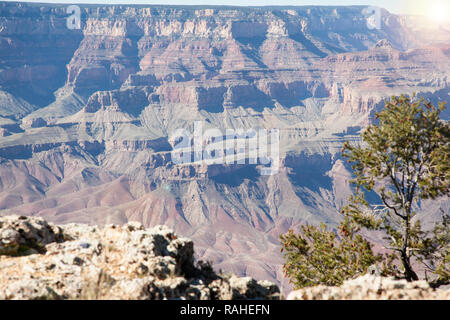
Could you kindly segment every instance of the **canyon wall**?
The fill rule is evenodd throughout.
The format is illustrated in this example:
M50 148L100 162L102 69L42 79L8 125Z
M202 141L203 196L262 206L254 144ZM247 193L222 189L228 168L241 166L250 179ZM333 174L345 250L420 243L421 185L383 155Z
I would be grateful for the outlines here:
M339 152L344 140L358 141L360 132L391 95L418 93L434 102L449 100L450 34L441 28L422 28L407 17L394 15L382 9L380 30L368 28L364 7L300 7L128 6L81 5L81 29L67 29L66 6L0 2L0 214L38 215L57 223L77 222L98 225L139 221L147 227L163 223L195 241L197 257L211 260L216 268L261 279L270 279L288 288L281 266L283 261L279 251L278 235L305 222L335 225L340 220L339 210L351 192L349 185L350 173ZM171 158L172 142L169 137L178 127L192 132L195 121L201 121L205 129L280 129L280 167L277 175L263 176L254 164L196 164L176 165ZM435 213L440 205L448 211L448 200L426 207Z

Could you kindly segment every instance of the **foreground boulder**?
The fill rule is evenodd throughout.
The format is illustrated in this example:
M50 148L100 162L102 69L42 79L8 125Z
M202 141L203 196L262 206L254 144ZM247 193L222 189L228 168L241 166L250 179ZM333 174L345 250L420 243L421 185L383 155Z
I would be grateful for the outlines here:
M289 300L401 300L450 300L450 290L438 290L430 288L426 281L407 282L406 280L396 280L392 278L388 278L370 275L366 275L351 280L345 281L341 286L337 287L319 286L304 288L290 293L287 298Z
M279 287L267 281L257 281L251 278L240 278L233 275L219 275L205 262L194 263L194 246L191 240L179 237L171 230L163 226L146 229L139 223L131 222L122 226L109 225L103 228L79 224L56 226L40 218L19 216L0 217L0 299L280 299Z
M62 230L58 227L47 223L44 219L38 218L30 218L22 216L7 216L0 219L0 255L17 255L41 252L45 250L45 245L54 242L58 242L63 240Z

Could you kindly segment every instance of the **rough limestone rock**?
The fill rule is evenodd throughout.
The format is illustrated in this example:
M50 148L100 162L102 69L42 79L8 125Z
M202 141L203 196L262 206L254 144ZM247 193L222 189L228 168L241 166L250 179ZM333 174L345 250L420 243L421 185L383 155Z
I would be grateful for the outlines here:
M291 300L423 300L430 300L434 299L441 300L450 300L450 289L443 290L431 288L426 281L407 282L406 280L396 280L396 279L370 275L365 275L352 280L345 281L342 286L338 287L319 286L306 288L291 292L286 299Z
M7 216L0 219L0 255L4 254L9 255L19 255L23 253L29 253L42 252L47 244L54 242L62 241L63 238L61 229L59 227L49 224L43 219L38 217L12 216Z
M17 216L0 217L0 299L239 299L280 299L280 292L278 287L268 281L257 281L251 278L241 278L216 274L207 262L194 263L194 246L191 240L179 237L171 230L163 225L146 230L140 223L132 222L122 226L110 225L103 228L79 224L67 224L59 227L48 223L41 218ZM21 250L24 246L28 250Z

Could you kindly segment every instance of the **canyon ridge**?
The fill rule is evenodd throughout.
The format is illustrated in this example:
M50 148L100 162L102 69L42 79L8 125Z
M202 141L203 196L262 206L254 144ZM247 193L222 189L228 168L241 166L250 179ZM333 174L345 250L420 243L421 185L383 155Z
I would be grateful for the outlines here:
M332 7L262 7L81 5L81 27L75 30L67 27L67 6L8 2L0 2L0 216L12 215L39 216L53 223L81 223L99 226L140 222L146 227L165 225L194 241L197 258L212 261L215 269L272 281L288 289L289 285L282 271L279 235L304 223L325 223L333 228L340 220L339 211L351 192L349 167L339 154L345 140L358 142L360 133L373 119L374 113L384 106L384 101L393 95L417 93L433 102L449 101L450 51L450 26L431 25L419 17L394 15L381 8L380 28L372 28L364 6ZM175 164L170 156L175 143L169 138L179 127L193 133L195 121L201 121L204 128L233 129L279 129L279 171L272 175L260 175L260 164ZM423 202L422 209L433 219L441 209L449 211L448 198L434 202ZM442 115L449 120L448 108Z

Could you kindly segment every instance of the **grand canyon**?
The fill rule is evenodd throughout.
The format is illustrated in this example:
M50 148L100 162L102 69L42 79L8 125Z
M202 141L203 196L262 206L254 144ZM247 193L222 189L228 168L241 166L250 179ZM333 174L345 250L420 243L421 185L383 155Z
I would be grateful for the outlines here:
M323 6L275 7L80 5L81 24L79 29L67 28L67 5L0 2L0 217L12 214L43 217L54 223L78 222L93 225L123 224L135 220L147 227L165 225L194 241L197 259L212 261L216 269L258 279L269 279L288 289L288 281L283 275L279 235L304 223L325 223L331 227L336 226L342 216L338 212L351 193L351 171L339 152L346 140L358 142L360 132L373 120L373 116L391 95L417 93L433 102L450 101L450 26L431 24L420 17L396 15L380 8L380 28L370 27L364 6L331 7ZM195 121L201 121L205 128L234 129L279 129L279 171L272 175L261 175L256 164L199 164L175 165L171 158L173 146L170 135L180 127L192 132ZM433 214L449 209L449 199L422 203L422 209ZM442 115L449 120L448 109Z

